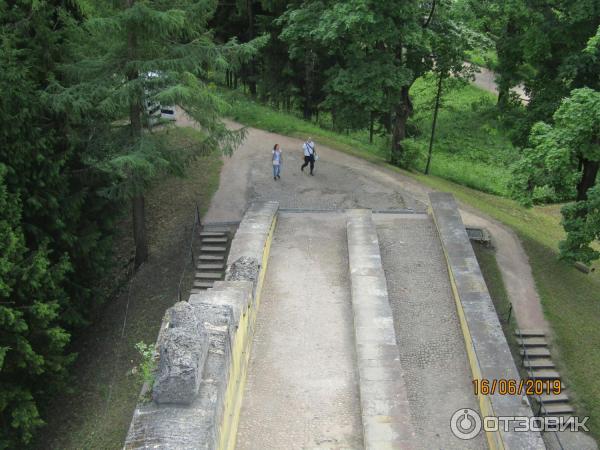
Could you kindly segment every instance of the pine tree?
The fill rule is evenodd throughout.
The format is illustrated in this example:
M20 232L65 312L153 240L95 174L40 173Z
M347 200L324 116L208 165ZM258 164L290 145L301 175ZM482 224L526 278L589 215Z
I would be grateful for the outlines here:
M207 22L216 8L216 2L124 0L117 8L111 8L111 2L102 3L105 16L89 18L79 30L76 41L80 44L72 49L76 63L68 68L70 86L59 86L58 105L64 112L79 119L93 137L86 151L89 162L112 178L113 184L105 193L112 199L123 199L131 202L136 255L135 262L136 268L148 258L148 245L145 227L144 193L151 181L164 172L180 172L189 161L200 154L216 150L231 153L243 137L244 131L230 132L220 119L228 107L209 80L212 73L225 70L230 60L251 55L254 43L241 46L233 42L221 45L215 44L207 28ZM146 105L152 102L177 106L198 123L206 137L202 144L194 148L174 149L168 148L162 135L150 129L151 120Z
M107 181L99 175L90 176L79 149L79 139L67 116L53 108L53 98L48 89L59 77L58 66L65 61L65 37L68 21L81 19L81 11L77 2L43 1L0 2L0 167L0 367L0 448L21 448L44 422L38 407L47 397L63 387L68 375L67 368L73 358L67 347L71 330L89 321L92 306L99 300L92 284L103 271L110 253L110 224L112 208L95 193Z

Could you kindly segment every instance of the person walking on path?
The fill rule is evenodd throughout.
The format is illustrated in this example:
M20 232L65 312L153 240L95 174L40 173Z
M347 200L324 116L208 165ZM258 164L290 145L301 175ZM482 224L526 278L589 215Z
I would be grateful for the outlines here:
M315 145L310 136L303 146L304 156L304 164L300 167L302 172L306 166L310 164L310 175L314 175L313 173L314 169L316 152L315 151Z
M274 180L281 179L280 174L282 162L282 153L279 144L275 144L275 145L272 152L272 158L273 172Z

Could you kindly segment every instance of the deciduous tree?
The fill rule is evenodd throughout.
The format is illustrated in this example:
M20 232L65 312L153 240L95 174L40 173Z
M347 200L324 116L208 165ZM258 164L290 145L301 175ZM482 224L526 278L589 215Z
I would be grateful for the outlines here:
M554 115L552 124L540 122L533 127L530 141L531 147L525 149L523 158L518 164L516 171L516 188L530 199L535 195L536 189L550 190L554 197L561 200L576 199L562 208L563 222L568 237L560 245L562 256L587 263L599 257L600 253L591 247L592 243L600 237L600 193L597 176L600 165L600 92L587 88L572 90L570 97L563 100Z

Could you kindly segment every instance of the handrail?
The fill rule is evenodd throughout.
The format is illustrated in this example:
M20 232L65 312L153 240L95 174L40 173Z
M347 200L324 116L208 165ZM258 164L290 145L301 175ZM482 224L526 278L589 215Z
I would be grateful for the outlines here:
M189 253L192 266L194 266L195 258L193 247L196 234L196 227L201 225L200 214L198 205L196 203L195 208L194 222L192 226L190 242L189 247ZM185 275L188 264L187 260L182 270L178 286L178 290L177 295L178 301L182 301L182 297L181 293L182 285Z

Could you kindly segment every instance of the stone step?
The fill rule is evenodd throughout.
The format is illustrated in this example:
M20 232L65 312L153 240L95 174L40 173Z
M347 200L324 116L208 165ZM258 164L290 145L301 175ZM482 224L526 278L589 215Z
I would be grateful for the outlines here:
M213 281L194 281L192 290L197 289L208 289L212 287L213 285Z
M221 272L200 272L195 274L195 278L201 280L203 279L208 280L219 280L223 277L223 273Z
M555 403L564 402L568 402L569 398L567 394L563 393L557 395L551 394L545 394L540 396L540 399L543 404Z
M543 405L542 410L542 414L549 415L553 415L570 414L574 413L573 407L568 403L556 403L554 404L547 404Z
M202 238L221 237L226 237L228 236L227 232L221 231L203 231L199 233Z
M545 338L541 337L526 337L522 338L518 338L516 339L517 343L521 346L530 347L546 347L547 345Z
M523 356L526 352L528 357L530 358L541 357L549 357L551 356L550 351L548 348L544 347L536 347L532 348L528 348L520 350L520 355Z
M208 264L200 263L202 264L197 264L196 269L199 271L204 271L209 270L207 271L218 270L216 271L225 269L225 264L221 263L216 263Z
M540 330L535 330L531 329L527 330L521 330L517 329L514 334L518 337L522 336L523 337L544 337L545 335L544 331Z
M205 226L202 232L221 233L227 233L231 232L231 228L226 226Z
M555 366L553 362L550 358L536 358L531 360L525 359L523 361L523 366L526 368L534 369L547 368L554 368Z
M208 255L204 254L203 256L202 254L197 258L201 261L223 261L224 259L224 255Z
M202 245L200 249L201 252L212 253L225 253L227 249L225 248L227 247L220 246L216 246L208 245L206 246Z
M529 377L530 379L539 380L553 380L561 378L559 372L554 370L546 369L533 369L528 371Z
M207 238L202 238L202 243L205 244L221 244L219 243L225 244L230 240L226 237L205 237Z

